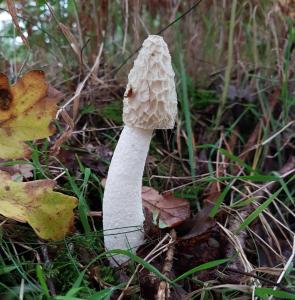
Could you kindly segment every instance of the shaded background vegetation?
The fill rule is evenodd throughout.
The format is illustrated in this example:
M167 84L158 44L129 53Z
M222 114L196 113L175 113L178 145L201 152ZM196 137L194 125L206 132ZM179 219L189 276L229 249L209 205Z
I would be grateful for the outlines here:
M271 187L276 191L283 187L282 193L268 212L288 229L275 241L276 229L257 225L256 233L281 255L281 259L265 257L274 255L254 245L260 242L254 238L247 244L249 261L257 267L282 267L292 251L292 232L294 228L294 183L290 180L294 167L294 90L295 54L294 3L290 1L254 0L230 1L201 1L190 13L161 33L169 47L176 76L179 105L177 125L173 131L156 133L147 162L144 184L153 186L162 192L173 190L176 196L190 199L192 211L197 212L216 200L224 200L223 215L219 215L219 221L229 228L231 223L229 208L246 217L260 202L251 194L262 186L257 184L258 174L288 173L279 184ZM25 288L25 299L39 299L57 295L64 295L73 288L81 288L75 295L87 299L100 290L107 297L128 280L128 276L115 273L104 260L100 260L96 256L103 252L100 215L103 190L101 182L106 176L108 165L122 126L121 112L124 89L134 57L125 60L138 49L147 35L157 33L192 7L196 1L153 0L147 1L117 1L97 0L37 1L15 1L14 6L0 0L0 16L8 19L0 24L0 71L9 75L12 81L29 69L42 69L52 85L64 93L64 106L57 123L58 133L51 140L33 145L34 178L57 178L61 190L79 197L75 234L59 243L45 243L37 239L28 227L12 222L5 223L1 245L0 293L11 300L20 293L22 283ZM191 282L184 284L183 290L188 294L203 286L203 281L214 280L206 273L203 278L193 278ZM212 256L196 258L196 265L230 255L220 251ZM240 294L233 288L218 293L227 299L231 299ZM128 292L134 298L139 295L139 279ZM95 257L97 260L78 281L86 265ZM220 193L229 185L235 187L220 198ZM220 180L217 185L209 182L223 176L234 176ZM217 300L217 294L207 291L206 297ZM234 181L237 174L252 177ZM263 201L274 191L266 189ZM264 273L276 282L276 274ZM174 271L179 275L190 268ZM287 285L295 278L291 277L287 279ZM14 14L15 9L14 21L8 16Z

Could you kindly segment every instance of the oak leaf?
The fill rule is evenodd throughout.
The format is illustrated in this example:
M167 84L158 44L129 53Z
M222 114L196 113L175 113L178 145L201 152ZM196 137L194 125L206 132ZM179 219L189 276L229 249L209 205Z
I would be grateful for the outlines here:
M60 99L61 94L46 83L43 71L33 70L22 76L14 85L10 86L7 76L0 72L0 158L5 159L14 159L28 157L30 156L30 148L23 142L31 141L48 137L54 133L54 129L50 124L56 113L57 103Z
M38 180L30 182L17 182L12 180L10 174L0 171L0 213L6 217L11 218L20 222L25 222L29 223L39 237L48 240L61 240L73 227L74 216L73 211L77 204L77 199L73 197L57 192L52 191L56 183L52 180Z

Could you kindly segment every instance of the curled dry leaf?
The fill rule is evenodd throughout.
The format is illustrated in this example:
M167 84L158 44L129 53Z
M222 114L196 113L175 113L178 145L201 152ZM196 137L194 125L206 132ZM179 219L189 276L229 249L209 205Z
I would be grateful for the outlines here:
M188 200L179 198L176 198L170 194L162 195L157 191L153 188L144 186L142 189L142 196L143 204L144 208L157 217L159 227L163 228L166 227L174 227L180 224L190 217L190 205Z
M33 177L33 166L30 164L16 164L9 166L2 166L0 163L0 171L2 171L6 172L11 175L13 179L25 178L26 179Z
M8 173L2 172L0 170L0 214L20 222L28 222L40 238L51 240L58 240L63 238L66 234L70 232L73 226L74 217L73 210L77 204L77 199L73 197L57 192L52 191L56 183L52 180L40 180L29 182L17 182L13 181Z
M44 73L41 71L33 70L28 72L15 83L14 85L10 86L7 76L0 73L0 158L5 159L14 159L27 157L31 154L28 146L23 142L46 138L54 133L54 128L50 124L56 113L56 105L61 97L61 93L46 84Z

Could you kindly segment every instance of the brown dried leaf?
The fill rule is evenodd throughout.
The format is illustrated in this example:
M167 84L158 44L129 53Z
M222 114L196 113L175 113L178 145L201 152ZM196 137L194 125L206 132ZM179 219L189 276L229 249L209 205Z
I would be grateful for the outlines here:
M216 221L209 216L212 206L208 207L206 207L201 210L195 215L191 218L187 220L186 221L181 227L181 229L183 229L188 232L180 239L185 240L186 240L202 236L202 235L206 234L216 225ZM186 230L183 228L186 227Z
M33 166L30 164L14 164L16 165L8 166L1 166L0 164L0 171L3 171L9 173L12 177L13 179L21 177L27 179L33 177Z
M176 226L180 224L190 217L190 206L189 201L185 199L177 198L169 194L163 195L159 194L159 192L154 189L150 187L145 187L145 185L142 189L142 199L144 208L157 217L158 222L158 226L161 228L169 227L171 228Z

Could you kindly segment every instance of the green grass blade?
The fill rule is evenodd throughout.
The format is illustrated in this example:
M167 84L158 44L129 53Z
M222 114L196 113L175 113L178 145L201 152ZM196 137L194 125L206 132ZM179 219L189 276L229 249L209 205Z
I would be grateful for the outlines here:
M284 179L279 176L279 173L278 175L279 181L282 187L288 198L293 205L295 205L293 197L291 194L291 193L288 188L288 186L285 182Z
M157 276L162 280L164 280L174 285L174 284L169 278L164 275L156 268L147 262L143 259L135 255L129 251L127 250L115 249L103 253L99 255L90 262L86 267L79 275L72 287L71 290L68 291L67 295L72 295L72 290L75 289L79 288L81 285L86 272L91 265L98 260L104 257L109 257L113 255L111 254L119 254L128 256L131 260L140 264L145 268L156 275Z
M261 299L269 299L270 294L271 295L280 299L295 299L295 294L292 294L284 291L278 290L274 290L271 288L255 288L255 295L259 297L261 297Z
M196 173L195 168L195 155L194 144L194 140L191 121L190 109L188 93L187 86L188 86L187 77L186 71L184 65L183 58L182 54L179 54L180 75L181 77L181 92L182 90L181 104L183 109L185 121L186 130L188 139L187 142L189 157L189 161L191 173L192 177L195 177Z
M119 254L128 256L131 260L140 264L149 271L153 273L161 279L166 281L172 284L172 282L169 278L164 275L156 268L147 262L143 259L135 255L129 251L127 250L118 249L114 249L114 250L107 251L106 254Z
M175 283L180 280L182 280L195 273L198 272L212 268L216 267L217 266L225 263L229 261L230 259L229 258L225 259L221 259L212 261L205 263L193 268L179 276L171 282Z
M10 266L1 266L0 269L0 275L6 274L12 272L10 271L14 271L16 268L17 267L12 265Z
M85 300L85 298L81 298L69 296L57 296L53 298L56 300Z
M87 298L87 300L98 300L96 299L103 300L110 299L111 296L115 289L113 288L106 288L106 289L99 291Z
M273 194L262 204L253 212L247 217L237 230L236 233L237 234L238 234L243 230L258 217L261 212L269 206L272 202L280 193L284 188L284 185ZM288 183L295 179L295 175L291 177L287 182Z
M249 215L239 227L236 232L236 234L238 234L254 221L264 209L266 209L279 194L283 189L284 188L281 188L278 190L272 195L262 204Z
M219 127L222 115L224 111L225 106L228 94L229 85L230 85L232 67L233 65L233 60L234 54L233 56L234 42L234 34L235 22L236 16L237 0L233 0L231 6L230 28L229 29L228 49L227 56L227 65L225 73L224 85L222 95L221 97L219 106L216 119L216 128Z
M212 218L216 215L219 208L222 203L223 203L224 199L229 191L230 191L232 184L233 183L229 184L228 184L222 192L218 198L212 209L210 213L210 217L212 217Z
M39 264L37 264L36 267L36 272L37 278L40 284L43 291L47 298L51 298L50 297L49 289L48 289L44 274L42 266Z
M79 288L71 288L66 294L67 297L72 297L77 294L77 293L83 289L82 287L77 287Z
M78 207L80 219L84 229L85 233L88 234L91 232L91 228L89 223L88 220L88 206L86 202L85 198L83 194L83 188L79 188L72 177L69 173L68 170L65 170L67 177L72 189L79 200ZM86 186L85 185L88 181L90 174L86 173L84 173L84 178L82 186Z
M231 160L235 162L242 167L243 167L248 171L251 173L258 174L260 174L255 170L238 157L234 155L226 150L222 148L220 148L219 151L225 156Z

